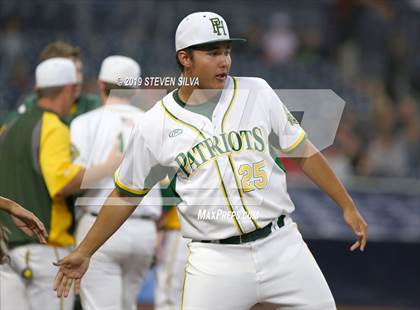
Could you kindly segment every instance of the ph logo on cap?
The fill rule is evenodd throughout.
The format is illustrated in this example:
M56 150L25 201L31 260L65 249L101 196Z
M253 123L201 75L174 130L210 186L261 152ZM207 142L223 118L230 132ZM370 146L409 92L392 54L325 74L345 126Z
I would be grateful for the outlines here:
M222 31L224 36L225 35L226 37L226 33L224 24L223 20L220 19L216 17L208 19L211 21L213 27L214 33L215 33L220 36L222 35Z
M175 48L177 52L180 50L197 45L208 44L220 42L247 41L245 39L237 38L230 38L229 31L226 22L220 15L212 12L196 12L185 17L178 25L175 36Z

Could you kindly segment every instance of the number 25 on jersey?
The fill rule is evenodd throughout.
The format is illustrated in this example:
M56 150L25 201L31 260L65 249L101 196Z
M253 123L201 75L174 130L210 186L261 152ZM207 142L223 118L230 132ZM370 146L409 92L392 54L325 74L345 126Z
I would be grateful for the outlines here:
M264 170L264 160L256 163L250 164L244 164L239 167L239 173L242 177L241 183L242 185L242 189L244 192L248 192L252 191L256 189L261 189L266 186L268 181L266 172Z

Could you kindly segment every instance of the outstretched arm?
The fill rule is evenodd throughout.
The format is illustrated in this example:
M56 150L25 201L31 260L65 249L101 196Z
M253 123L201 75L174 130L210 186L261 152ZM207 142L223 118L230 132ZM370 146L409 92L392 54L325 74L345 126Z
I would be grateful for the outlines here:
M111 236L125 221L132 213L140 202L142 198L131 198L123 197L118 189L114 189L110 195L99 213L95 222L79 246L70 254L53 264L60 267L55 279L54 288L57 292L58 297L64 296L67 297L74 280L75 282L75 288L77 295L80 291L80 280L88 268L90 258L100 246L104 244Z
M351 227L358 238L358 241L351 246L350 250L353 251L358 248L362 251L364 251L367 240L367 224L359 212L355 204L345 188L333 171L325 158L308 139L302 143L302 144L298 149L294 160L300 167L302 171L332 199L340 206L343 212L343 216L346 223Z

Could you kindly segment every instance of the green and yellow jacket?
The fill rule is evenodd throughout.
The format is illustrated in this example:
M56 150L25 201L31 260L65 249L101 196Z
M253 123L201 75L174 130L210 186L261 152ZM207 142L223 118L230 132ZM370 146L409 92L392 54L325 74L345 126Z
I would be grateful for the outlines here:
M67 246L75 243L71 231L74 222L73 209L67 205L65 198L57 196L61 189L71 182L82 168L71 161L70 133L67 126L56 113L40 108L36 103L32 108L19 116L0 136L0 195L15 201L38 216L44 224L49 234L48 244L58 246ZM15 227L8 214L1 212L0 217L0 222L10 230L9 243L11 247L34 242L34 238L28 237Z

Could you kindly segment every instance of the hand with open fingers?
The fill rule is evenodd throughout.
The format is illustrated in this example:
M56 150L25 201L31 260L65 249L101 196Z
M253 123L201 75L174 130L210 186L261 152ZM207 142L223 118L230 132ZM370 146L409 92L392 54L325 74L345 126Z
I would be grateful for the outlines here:
M80 253L76 250L58 261L53 263L56 266L60 267L55 279L54 285L54 289L57 293L57 297L68 296L73 283L74 282L75 293L78 294L80 293L80 283L81 279L87 270L89 265L90 257L84 255Z
M363 252L366 246L368 235L368 226L366 222L355 206L347 209L343 213L344 219L346 223L350 226L356 235L358 239L350 248L350 251L354 251L358 248Z
M30 236L36 235L41 243L46 244L47 242L48 235L45 228L43 223L31 212L27 210L18 204L10 200L10 208L9 206L8 211L15 225L27 235Z

